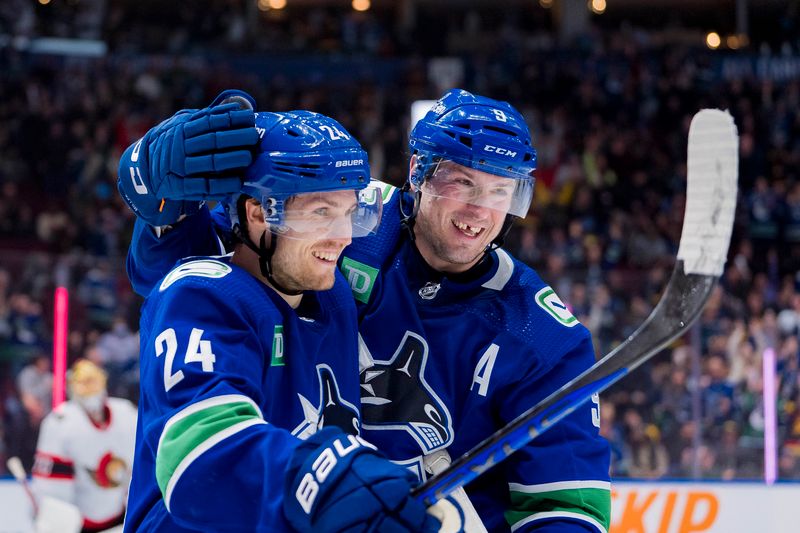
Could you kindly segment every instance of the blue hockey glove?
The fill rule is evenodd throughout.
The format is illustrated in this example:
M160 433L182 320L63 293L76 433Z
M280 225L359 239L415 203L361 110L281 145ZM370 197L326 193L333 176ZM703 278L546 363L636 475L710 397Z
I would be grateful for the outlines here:
M292 526L300 532L383 532L399 533L408 532L438 532L441 522L426 512L425 505L410 496L410 491L416 480L412 473L386 459L375 447L358 437L345 434L334 428L325 428L302 443L296 450L287 468L284 504L284 514Z
M219 95L209 107L199 110L182 110L147 132L144 137L128 148L120 159L118 174L118 188L123 198L136 215L153 226L172 224L181 216L195 212L204 200L222 197L240 190L245 169L252 161L259 138L255 128L254 99L242 91L228 90Z

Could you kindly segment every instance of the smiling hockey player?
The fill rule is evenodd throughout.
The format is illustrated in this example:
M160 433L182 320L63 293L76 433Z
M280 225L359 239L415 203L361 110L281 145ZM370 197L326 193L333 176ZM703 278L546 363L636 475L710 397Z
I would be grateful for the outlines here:
M502 249L502 242L514 219L526 216L531 200L536 156L524 118L511 105L456 89L446 93L417 124L409 137L412 156L408 181L402 190L384 187L384 216L377 236L355 242L341 255L340 267L350 284L359 308L363 435L392 459L425 478L443 452L458 456L589 367L595 361L590 335L548 285L535 272ZM476 512L469 527L494 531L607 531L610 515L609 451L599 432L599 406L596 401L569 416L500 465L470 484L466 491ZM129 272L139 291L146 294L155 281L151 266L176 259L176 251L197 253L215 246L208 213L200 209L161 238L153 231L140 233L130 247ZM179 203L187 197L173 194L166 202ZM216 221L219 233L228 231L224 222Z
M227 197L224 208L239 243L229 257L192 257L176 265L151 292L143 306L141 322L141 399L136 452L124 531L337 531L438 531L439 523L409 493L414 476L386 459L359 437L357 332L356 311L346 282L335 267L339 255L352 239L373 232L380 220L381 196L369 186L367 155L338 122L315 112L256 113L254 126L261 143L255 162L248 168L242 193ZM187 138L159 125L123 157L122 192L136 195L153 186L147 161L163 165L158 147L172 144L171 155ZM241 112L234 107L217 107L191 115L185 130L236 122L244 130L254 127L240 116L230 120L225 114ZM211 131L205 139L213 144L226 137ZM172 137L160 143L159 135Z

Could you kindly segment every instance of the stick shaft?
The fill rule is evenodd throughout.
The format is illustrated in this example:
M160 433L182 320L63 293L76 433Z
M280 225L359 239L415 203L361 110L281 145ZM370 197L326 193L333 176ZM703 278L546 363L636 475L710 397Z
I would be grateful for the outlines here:
M38 502L29 485L24 468L21 461L17 456L8 458L7 462L7 466L12 475L20 484L31 502L34 512L35 517L38 513Z
M716 282L716 276L686 274L680 261L660 302L640 328L624 342L588 369L453 462L446 470L414 489L413 493L427 504L431 504L472 480L522 447L587 401L594 394L601 392L647 360L664 346L685 332L699 315Z

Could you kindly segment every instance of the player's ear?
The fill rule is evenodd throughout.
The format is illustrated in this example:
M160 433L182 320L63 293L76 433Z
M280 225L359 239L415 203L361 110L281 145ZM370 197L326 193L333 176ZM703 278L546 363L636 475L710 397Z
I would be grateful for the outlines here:
M259 234L263 231L266 224L265 222L264 213L260 202L252 198L248 198L245 202L244 209L247 223L247 227L256 230Z
M416 154L415 154L411 156L409 163L409 170L408 179L410 180L416 170L418 163ZM416 190L416 186L412 183L411 186L411 190Z

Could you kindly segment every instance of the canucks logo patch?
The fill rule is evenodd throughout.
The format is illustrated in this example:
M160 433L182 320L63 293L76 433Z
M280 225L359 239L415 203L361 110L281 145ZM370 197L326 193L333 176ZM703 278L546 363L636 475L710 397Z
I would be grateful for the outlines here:
M397 188L391 185L383 184L379 182L382 186L381 190L382 200L384 204L388 203L391 198L394 194L396 192Z
M162 292L179 280L186 277L193 276L212 278L221 278L232 272L232 268L228 265L218 261L207 259L201 259L188 262L178 266L168 273L163 280L158 290Z
M569 327L573 327L579 323L577 319L555 293L551 287L547 286L538 291L535 296L535 300L538 305L559 322L563 325Z

